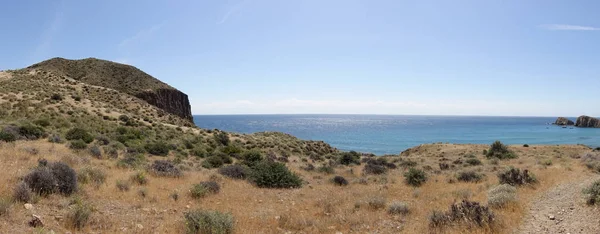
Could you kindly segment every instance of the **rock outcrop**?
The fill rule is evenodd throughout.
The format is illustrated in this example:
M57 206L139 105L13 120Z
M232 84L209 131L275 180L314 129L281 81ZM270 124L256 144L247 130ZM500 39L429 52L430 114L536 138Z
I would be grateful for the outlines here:
M61 58L54 58L31 66L28 68L46 71L71 78L87 84L109 88L134 96L143 100L150 104L163 110L168 113L178 116L192 123L193 123L190 104L187 95L144 72L132 66L99 59L91 58L76 60L72 60Z
M174 114L190 121L193 121L191 114L191 109L189 101L187 95L179 91L171 89L157 89L157 90L139 93L134 96L144 100L150 104L164 110L169 113Z
M577 118L575 126L580 127L581 127L600 128L600 119L584 115Z
M558 117L554 124L557 125L563 126L568 125L572 125L576 124L572 121L564 117Z

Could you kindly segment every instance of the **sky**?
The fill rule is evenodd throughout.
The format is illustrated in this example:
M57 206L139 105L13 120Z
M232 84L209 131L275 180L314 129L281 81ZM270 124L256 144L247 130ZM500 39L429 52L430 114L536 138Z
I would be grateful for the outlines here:
M600 1L508 0L410 0L127 0L79 1L73 0L3 1L0 16L0 70L22 68L53 57L76 59L92 57L133 65L189 95L193 114L388 114L533 116L578 116L584 114L600 117L600 14Z

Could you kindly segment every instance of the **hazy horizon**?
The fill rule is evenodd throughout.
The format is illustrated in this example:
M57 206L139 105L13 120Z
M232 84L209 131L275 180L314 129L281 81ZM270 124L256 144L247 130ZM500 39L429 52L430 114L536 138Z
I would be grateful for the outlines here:
M600 116L600 92L600 68L596 63L600 58L600 19L596 11L600 5L597 1L566 2L562 1L397 1L393 0L371 1L361 0L299 1L251 0L206 1L94 1L54 0L50 1L13 1L3 4L7 10L1 16L0 25L10 36L0 38L5 49L0 58L0 70L20 68L54 57L77 59L92 57L133 65L189 95L193 114L302 114L306 113L347 114L481 116Z

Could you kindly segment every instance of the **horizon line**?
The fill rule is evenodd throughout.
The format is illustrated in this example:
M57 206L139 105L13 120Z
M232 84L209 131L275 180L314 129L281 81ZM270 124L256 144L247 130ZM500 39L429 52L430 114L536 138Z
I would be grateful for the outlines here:
M196 114L192 113L192 116L240 116L249 115L254 116L265 115L269 115L273 116L277 115L281 116L286 115L339 115L337 116L346 115L369 116L429 116L452 117L546 117L551 118L549 117L556 118L560 117L571 118L578 118L578 116L569 116L564 115L560 116L547 116L525 115L459 115L431 114L351 114L341 114L307 113L292 113L294 114L277 113L263 114L265 113L253 114ZM584 115L579 115L580 116Z

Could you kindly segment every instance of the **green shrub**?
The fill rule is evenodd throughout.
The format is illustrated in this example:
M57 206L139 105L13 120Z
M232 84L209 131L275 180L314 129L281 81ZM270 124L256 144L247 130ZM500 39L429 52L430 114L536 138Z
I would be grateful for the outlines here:
M517 198L517 192L516 188L510 185L506 184L502 184L493 188L488 191L488 206L492 207L499 208L503 207L510 203L515 202L516 202Z
M207 158L201 163L202 167L209 169L214 168L218 168L224 165L224 163L222 157L216 156L212 156Z
M221 213L217 211L194 210L184 214L186 230L186 233L191 234L230 234L234 233L234 224L235 222L233 216L230 214Z
M533 174L531 173L526 169L522 171L520 169L511 167L503 172L499 173L498 176L500 184L508 184L514 186L518 186L528 184L532 184L537 183L537 180Z
M27 124L20 127L19 128L19 135L29 140L36 140L43 137L45 133L43 128L42 127L30 124Z
M67 216L67 222L69 226L78 230L82 229L86 226L93 211L92 207L89 205L82 202L77 202L77 203L74 208L74 209L71 210Z
M77 177L79 182L83 184L93 183L96 187L100 187L101 185L105 183L106 177L106 173L102 170L98 168L87 167L80 170Z
M197 199L204 197L210 194L216 194L220 191L220 187L216 182L212 181L206 181L193 185L193 186L190 190L190 194L192 198Z
M94 138L87 130L80 128L73 128L68 131L65 136L66 139L71 141L76 140L81 140L85 142L86 144L89 143L93 142Z
M50 121L47 119L40 119L33 121L33 123L42 127L46 127L50 126Z
M473 171L461 171L463 172L459 172L456 177L458 181L467 182L472 182L476 183L481 181L484 177L484 175Z
M387 173L387 167L380 165L368 163L364 166L363 171L366 174L371 174L378 175Z
M128 154L122 159L121 159L117 162L117 166L119 167L126 168L137 168L141 166L145 163L146 160L144 155L142 154Z
M144 185L148 183L148 180L145 172L143 171L138 171L130 177L131 181L139 185Z
M51 100L58 101L64 100L63 99L63 98L61 94L55 93L51 95Z
M215 133L214 136L215 141L222 145L226 146L230 144L230 139L227 133L225 132L217 132L219 133Z
M358 152L354 151L350 151L350 152L343 152L339 159L339 163L345 165L349 165L353 164L360 165L360 155Z
M69 147L70 148L76 150L82 150L87 148L87 142L86 144L83 140L79 139L80 140L75 140L70 142Z
M4 197L0 197L0 217L3 216L8 215L9 212L11 207L12 207L12 201L8 198Z
M427 181L427 177L426 173L422 170L414 168L410 168L404 175L406 183L412 186L418 187L425 183Z
M252 150L245 152L242 156L242 163L247 166L252 167L263 160L264 158L261 152L257 150Z
M275 162L263 161L257 164L256 164L251 175L251 179L253 183L262 188L298 188L302 186L302 181L299 176L291 172L284 164Z
M334 174L335 172L334 168L332 166L324 165L317 168L318 173L319 172L327 174Z
M469 158L471 159L467 159L465 162L470 165L474 166L478 165L482 165L482 163L479 159L475 158Z
M242 149L232 144L230 144L226 146L222 148L221 147L221 152L222 152L230 156L235 156L240 154L241 152L242 154Z
M587 204L592 205L596 205L600 204L600 180L598 180L596 181L588 187L583 190L583 192L586 196L586 198Z
M208 155L208 153L205 149L200 147L197 147L190 150L190 154L191 154L197 157L204 158Z
M0 132L0 141L9 142L13 142L17 140L17 136L16 136L12 133L3 130L1 131Z
M144 146L146 147L144 147L147 152L153 155L160 156L167 156L170 150L168 145L164 142L158 142L154 143L149 143Z
M499 141L495 141L490 147L490 148L487 152L486 157L488 158L509 159L517 158L517 155L510 151L507 146L503 144Z

